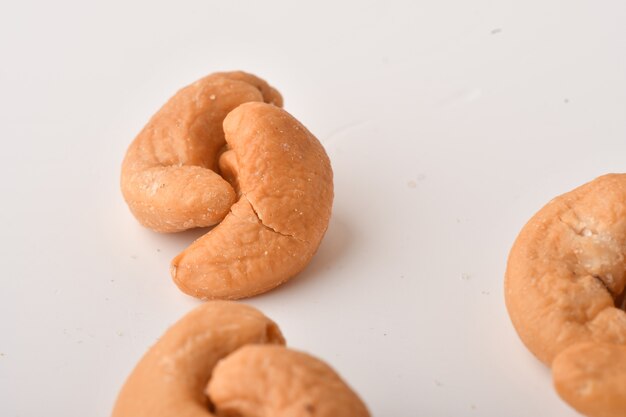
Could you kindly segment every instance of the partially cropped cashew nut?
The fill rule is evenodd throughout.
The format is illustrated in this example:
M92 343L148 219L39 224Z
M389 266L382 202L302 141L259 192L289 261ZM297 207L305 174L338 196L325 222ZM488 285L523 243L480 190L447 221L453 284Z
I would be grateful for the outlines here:
M122 189L127 202L141 223L155 230L168 232L219 224L173 260L171 274L177 285L186 293L202 299L237 299L265 292L293 277L306 266L318 248L329 222L333 197L333 176L329 160L320 142L293 117L278 107L282 102L279 94L258 78L242 73L225 73L210 76L180 91L157 113L131 146L124 162L122 174Z
M207 394L214 404L217 415L255 417L308 416L369 416L367 409L357 396L327 364L307 354L276 345L246 345L218 363L207 388ZM250 386L257 388L250 391Z
M509 255L505 284L505 296L510 317L521 339L533 354L552 367L555 385L560 395L580 412L593 417L626 416L626 316L624 301L626 290L626 174L614 174L601 177L553 200L541 209L522 229Z
M280 94L255 76L241 72L212 74L182 89L155 114L129 147L122 166L121 186L124 197L134 215L144 225L158 232L175 232L197 227L211 226L222 220L236 199L235 193L230 185L216 173L218 153L225 144L222 122L228 113L241 104L252 101L266 102L283 105Z
M282 283L302 270L316 251L328 225L333 197L332 176L329 160L321 145L305 128L286 112L274 106L261 103L246 103L229 113L223 124L229 148L222 156L220 164L230 177L236 177L241 197L221 224L197 241L172 261L172 276L183 292L202 298L241 298L266 291Z
M621 345L592 342L588 343L576 344L565 350L555 358L552 364L553 377L555 386L562 398L583 414L596 417L622 417L626 415L626 345Z
M198 417L282 417L336 417L365 417L370 415L360 399L330 367L312 356L282 347L284 340L277 326L254 308L228 301L213 301L204 304L191 312L170 328L144 356L128 378L117 400L111 417L170 417L175 416Z

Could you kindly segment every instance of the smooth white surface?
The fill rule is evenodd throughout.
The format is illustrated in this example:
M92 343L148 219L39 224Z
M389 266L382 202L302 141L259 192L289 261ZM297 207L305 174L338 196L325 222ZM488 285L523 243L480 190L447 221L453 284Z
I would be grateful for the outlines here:
M284 94L287 109L312 130L326 146L335 170L336 201L330 229L315 260L299 278L268 294L247 300L279 323L291 346L325 359L360 393L376 416L564 416L576 416L552 391L550 373L523 348L510 324L503 302L502 279L509 247L525 221L549 199L605 172L626 172L626 7L623 1L534 1L278 2L83 2L5 2L0 13L0 120L3 156L0 166L0 213L2 217L0 313L0 416L108 416L119 388L141 355L165 329L199 302L182 294L169 279L168 261L202 232L162 236L141 228L129 214L118 189L119 169L126 147L146 121L177 89L214 70L242 69L261 75Z

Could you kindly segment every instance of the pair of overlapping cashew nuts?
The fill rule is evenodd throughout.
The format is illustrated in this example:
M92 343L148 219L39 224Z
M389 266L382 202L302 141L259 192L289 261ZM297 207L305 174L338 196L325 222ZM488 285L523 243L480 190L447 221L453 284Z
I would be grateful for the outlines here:
M270 290L300 272L314 255L328 226L333 198L333 176L329 160L321 144L304 126L281 108L282 96L264 81L252 75L241 72L212 74L182 89L155 114L129 147L122 167L121 186L126 202L140 223L158 232L177 232L196 227L217 226L195 242L172 261L171 274L178 287L186 293L202 299L234 299L247 297Z
M511 319L521 339L534 355L552 368L554 384L561 397L583 414L593 417L626 417L626 174L614 174L601 177L553 200L540 210L524 227L510 252L505 281L505 298Z
M328 157L318 140L301 124L281 108L282 99L279 93L257 77L240 71L210 75L181 90L156 113L130 146L123 164L121 183L123 194L133 214L144 225L158 232L175 232L197 227L217 226L196 241L172 261L172 277L181 290L200 299L237 299L265 292L286 281L304 268L316 251L328 225L333 197L332 171ZM273 322L251 307L227 301L209 301L180 320L149 350L130 375L120 393L112 417L166 417L181 416L264 417L330 416L365 417L370 415L360 399L327 364L309 355L285 348L281 332Z
M144 356L128 378L118 397L111 417L208 417L212 416L225 417L369 417L368 409L345 382L326 364L310 355L284 348L284 339L277 325L254 308L230 301L209 301L192 311L171 327Z

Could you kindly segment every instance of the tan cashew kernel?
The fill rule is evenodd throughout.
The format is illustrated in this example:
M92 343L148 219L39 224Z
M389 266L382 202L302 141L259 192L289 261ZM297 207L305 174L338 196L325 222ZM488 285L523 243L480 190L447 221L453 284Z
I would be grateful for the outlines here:
M309 131L287 112L275 106L251 101L230 112L224 121L224 129L229 149L223 153L220 162L224 175L235 183L240 195L238 202L233 205L230 212L218 226L196 241L172 261L172 275L175 282L185 293L204 299L221 298L236 299L264 292L284 282L298 273L306 266L316 251L327 228L331 213L333 197L333 177L330 162L321 144Z
M111 417L170 417L174 416L197 417L303 417L318 416L366 417L370 414L359 398L330 367L312 356L282 347L284 340L276 324L252 307L228 301L211 301L197 307L172 326L144 356L132 372L120 392Z
M236 195L231 186L216 172L218 154L225 144L222 122L228 113L241 104L252 101L266 102L281 106L282 99L279 93L262 80L252 75L241 72L229 72L209 75L182 89L155 114L130 145L122 165L121 188L125 199L135 217L145 226L159 232L175 232L197 227L211 226L222 220L236 199Z
M292 350L282 346L256 345L246 345L219 362L215 368L207 389L207 394L214 404L217 415L255 417L322 416L369 416L368 410L359 398L327 364L305 353ZM251 391L250 386L257 387Z
M552 367L554 383L559 395L580 412L588 416L609 417L624 417L626 408L626 345L595 343L582 343L573 346L565 350L555 358Z
M130 146L123 164L121 182L123 194L133 214L144 225L160 232L175 232L196 227L217 226L195 242L172 261L171 273L175 282L185 293L203 299L237 299L265 292L281 284L301 271L316 252L328 226L333 200L333 176L329 159L319 141L293 117L280 108L282 99L279 93L258 77L241 72L212 74L181 90L161 108Z
M626 315L624 302L626 292L626 174L609 174L601 177L554 199L545 206L524 226L510 252L505 279L505 296L508 312L520 337L529 350L542 361L553 368L553 376L558 393L575 408L589 416L596 417L626 415L626 403L623 396L626 376ZM621 400L613 395L622 395Z

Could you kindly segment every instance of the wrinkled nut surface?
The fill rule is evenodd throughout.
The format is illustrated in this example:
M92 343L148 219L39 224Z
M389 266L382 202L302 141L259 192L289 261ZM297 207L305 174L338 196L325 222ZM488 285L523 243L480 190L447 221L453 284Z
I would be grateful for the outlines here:
M193 310L170 328L144 356L129 376L119 395L111 417L170 417L174 416L197 417L274 417L325 416L364 417L369 415L363 403L329 366L311 356L282 347L284 340L276 324L252 307L228 301L211 301Z
M626 315L624 303L626 281L626 174L612 174L603 176L553 200L545 206L525 225L510 252L505 281L505 298L510 317L521 339L531 352L547 365L554 367L554 378L557 389L564 399L581 412L593 417L626 415L625 402L609 398L624 389L611 385L613 381L623 380L625 373L621 377L614 375L626 360L623 349L626 344ZM607 387L605 396L596 395L600 386Z
M267 291L291 278L304 268L315 253L327 228L331 213L333 194L333 178L329 160L322 146L310 132L288 113L273 105L250 102L242 105L230 112L224 121L224 130L229 148L220 159L220 166L227 177L234 178L240 197L224 220L215 228L195 242L172 261L172 278L185 293L204 299L221 298L233 299L246 297Z
M222 122L228 113L241 104L252 101L264 102L282 105L282 99L279 93L262 80L252 75L241 72L212 74L182 89L156 113L138 135L128 149L122 165L121 188L125 199L135 217L145 226L159 232L175 232L197 227L212 226L222 220L236 200L236 195L229 183L216 173L218 154L225 144Z
M238 299L268 291L297 274L307 265L319 246L329 222L333 197L333 176L329 160L321 144L304 126L281 108L282 99L279 93L257 77L241 72L212 74L181 90L161 108L130 146L123 164L121 182L123 194L133 214L144 225L160 232L174 232L196 227L216 226L173 260L171 270L174 281L185 293L203 299Z
M207 388L207 393L215 406L216 415L252 417L307 416L327 417L342 416L369 416L368 411L359 398L333 370L323 362L307 354L291 350L281 346L257 345L248 345L241 348L218 363ZM256 387L251 391L250 386Z

